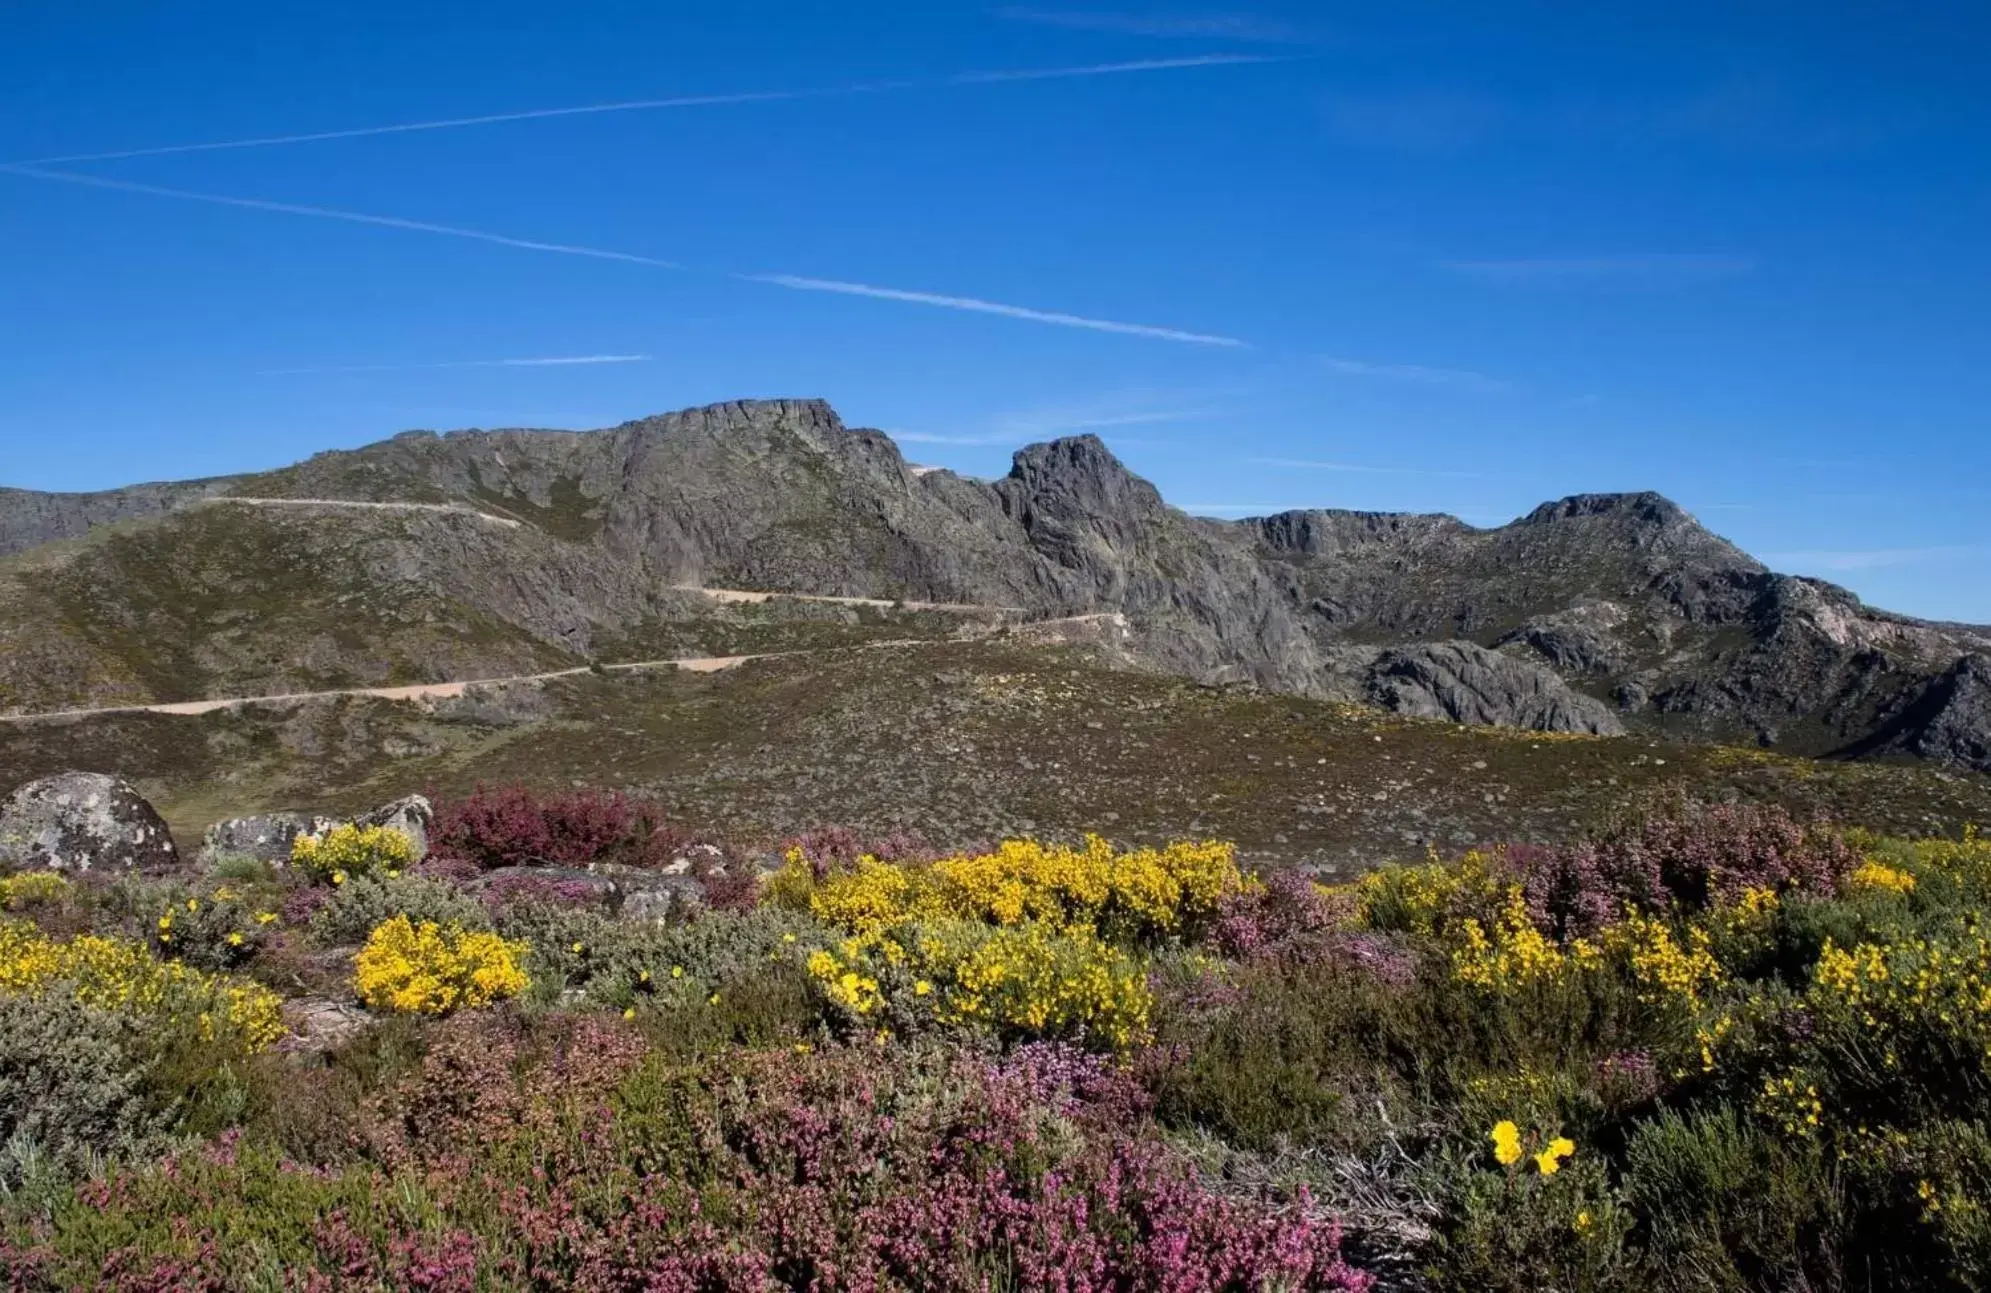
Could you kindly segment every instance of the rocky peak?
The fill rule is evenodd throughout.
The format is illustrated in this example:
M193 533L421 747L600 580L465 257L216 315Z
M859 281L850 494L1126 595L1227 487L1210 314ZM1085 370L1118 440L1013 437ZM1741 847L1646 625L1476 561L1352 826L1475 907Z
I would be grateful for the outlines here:
M1692 517L1675 503L1653 490L1627 493L1599 493L1574 495L1540 505L1521 520L1521 524L1538 525L1590 517L1611 518L1653 528L1676 528L1696 525Z
M1056 518L1069 525L1085 525L1104 535L1119 536L1141 526L1164 509L1160 494L1151 484L1130 472L1096 436L1088 434L1029 445L1014 454L1011 470L995 487L1010 515L1029 526L1034 518Z

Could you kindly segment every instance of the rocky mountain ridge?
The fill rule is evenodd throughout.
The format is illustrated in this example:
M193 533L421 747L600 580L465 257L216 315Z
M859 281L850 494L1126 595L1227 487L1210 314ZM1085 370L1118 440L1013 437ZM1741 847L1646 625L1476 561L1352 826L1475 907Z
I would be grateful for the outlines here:
M848 428L819 400L719 404L586 433L516 430L410 434L265 473L86 495L1 494L0 581L0 711L297 686L437 680L578 662L685 611L670 589L691 584L1016 607L1044 616L1122 611L1133 662L1205 681L1233 682L1462 721L1608 734L1629 730L1694 739L1754 741L1805 754L1911 755L1991 771L1991 630L1932 624L1867 609L1846 589L1770 571L1657 494L1581 495L1546 504L1507 526L1479 530L1450 517L1311 510L1237 522L1179 512L1090 435L1024 447L1006 477L987 482L910 465L883 432ZM229 497L443 504L446 508L339 509L227 506Z

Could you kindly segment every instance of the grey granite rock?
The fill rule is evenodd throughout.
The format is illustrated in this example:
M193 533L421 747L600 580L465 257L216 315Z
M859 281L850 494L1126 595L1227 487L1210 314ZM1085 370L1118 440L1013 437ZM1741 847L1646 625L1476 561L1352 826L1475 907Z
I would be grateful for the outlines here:
M173 866L181 860L165 822L133 786L117 777L75 770L33 781L18 788L0 810L0 861L15 866L74 872L114 869L149 869Z

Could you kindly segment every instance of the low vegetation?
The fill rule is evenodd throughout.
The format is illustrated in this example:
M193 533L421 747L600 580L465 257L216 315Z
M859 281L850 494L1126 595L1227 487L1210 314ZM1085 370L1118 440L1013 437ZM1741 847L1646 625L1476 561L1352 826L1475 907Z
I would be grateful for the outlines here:
M967 851L819 830L763 854L676 831L654 804L619 794L503 787L441 806L427 859L379 833L301 840L292 867L226 861L197 877L0 876L0 1268L16 1288L412 1289L1965 1290L1991 1281L1991 839L1893 838L1802 822L1773 807L1693 804L1555 846L1480 846L1327 884L1295 869L1253 871L1228 844L1011 841ZM359 1026L320 1036L309 1018L318 1006L365 1007ZM693 886L705 904L643 902Z

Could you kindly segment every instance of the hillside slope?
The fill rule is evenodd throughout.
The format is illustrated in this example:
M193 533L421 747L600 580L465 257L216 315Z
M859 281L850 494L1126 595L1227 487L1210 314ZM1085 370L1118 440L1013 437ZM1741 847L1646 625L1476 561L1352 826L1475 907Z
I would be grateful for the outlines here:
M0 494L0 541L18 551L0 565L0 708L21 711L84 704L512 673L616 653L685 621L671 587L698 584L1015 607L1043 616L1119 610L1130 618L1132 658L1162 671L1465 721L1606 734L1622 731L1768 744L1797 753L1909 754L1991 769L1991 718L1982 699L1991 632L1871 612L1843 588L1771 572L1656 494L1583 495L1548 504L1507 526L1481 531L1450 518L1317 510L1228 523L1178 512L1089 435L1030 446L992 483L911 467L882 432L846 429L825 403L799 400L721 404L587 433L528 431L413 433L268 473L86 496ZM312 499L422 504L422 508L328 508ZM221 496L301 501L250 508Z

